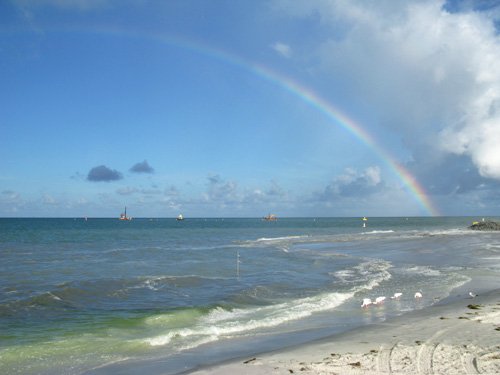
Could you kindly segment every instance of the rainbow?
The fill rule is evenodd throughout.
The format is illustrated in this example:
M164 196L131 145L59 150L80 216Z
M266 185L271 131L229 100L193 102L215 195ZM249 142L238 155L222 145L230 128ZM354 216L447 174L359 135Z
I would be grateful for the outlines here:
M408 187L416 201L423 210L432 216L440 216L439 211L430 200L425 190L413 175L386 150L379 145L371 135L361 126L352 119L310 89L298 83L287 77L278 74L265 67L254 64L254 69L262 76L278 84L304 101L322 113L334 122L346 130L363 143L375 151L375 152L404 185Z
M258 76L280 87L295 96L323 114L334 123L343 128L374 151L392 172L409 190L414 199L424 212L431 216L440 216L440 212L430 199L425 190L413 175L385 149L360 125L326 100L309 88L260 64L229 53L224 50L192 41L188 39L161 34L144 33L106 28L96 32L100 33L109 34L122 37L126 36L134 38L145 38L176 47L216 59L225 63L237 66Z

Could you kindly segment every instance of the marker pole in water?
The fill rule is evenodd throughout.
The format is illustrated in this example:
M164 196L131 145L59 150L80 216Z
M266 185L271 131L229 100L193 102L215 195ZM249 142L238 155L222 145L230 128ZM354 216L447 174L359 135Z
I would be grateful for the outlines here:
M239 251L237 251L237 259L236 261L237 275L238 280L240 277L240 258Z

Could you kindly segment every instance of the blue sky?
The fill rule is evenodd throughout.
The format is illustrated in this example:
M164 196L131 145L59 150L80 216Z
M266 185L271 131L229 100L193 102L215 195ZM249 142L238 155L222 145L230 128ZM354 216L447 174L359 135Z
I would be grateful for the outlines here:
M435 211L443 215L498 215L500 206L500 42L499 34L500 6L497 1L309 1L303 0L230 1L176 0L171 1L87 0L9 0L0 2L0 217L115 217L127 206L129 215L140 217L173 217L182 212L186 217L259 217L271 212L281 216L408 216L433 214L412 187L390 165L399 164L421 188ZM341 113L373 140L372 146L304 96L306 91Z

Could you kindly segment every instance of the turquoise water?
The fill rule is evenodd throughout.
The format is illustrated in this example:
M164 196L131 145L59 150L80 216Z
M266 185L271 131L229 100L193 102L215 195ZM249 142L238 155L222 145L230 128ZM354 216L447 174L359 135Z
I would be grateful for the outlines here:
M259 219L187 219L181 222L171 219L136 219L128 222L107 219L0 219L0 374L23 374L135 373L143 367L151 374L160 369L147 364L162 362L161 373L172 373L210 361L223 360L233 356L316 338L431 305L449 296L454 289L477 278L498 281L500 258L500 236L495 233L472 232L465 228L476 218L369 218L367 228L362 228L361 218L320 218L316 219L281 219L276 222L266 222ZM360 300L381 295L391 296L396 290L404 294L398 302L389 300L383 305L361 310ZM421 289L425 297L416 302L412 293Z

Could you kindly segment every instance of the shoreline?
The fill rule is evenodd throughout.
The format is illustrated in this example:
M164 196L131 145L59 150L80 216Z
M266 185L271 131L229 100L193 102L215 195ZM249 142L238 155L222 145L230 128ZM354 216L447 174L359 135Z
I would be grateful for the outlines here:
M201 375L228 375L237 373L251 375L278 374L423 374L439 373L456 374L493 374L500 373L500 288L473 298L467 298L436 305L389 319L383 322L357 328L353 330L301 345L225 362L188 371L182 374Z

